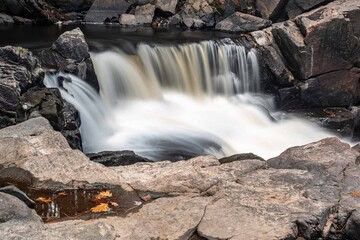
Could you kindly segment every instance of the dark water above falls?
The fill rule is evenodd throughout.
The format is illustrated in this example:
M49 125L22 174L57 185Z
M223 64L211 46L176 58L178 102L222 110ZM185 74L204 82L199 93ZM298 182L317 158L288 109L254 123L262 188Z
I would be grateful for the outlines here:
M153 29L149 27L127 28L122 28L117 25L79 25L84 34L89 45L91 51L107 49L113 47L117 47L126 50L134 50L136 45L141 42L170 44L192 42L203 40L218 39L230 37L237 37L237 35L224 33L213 31L198 31L184 30L176 28L169 30ZM17 46L32 49L38 49L50 47L54 41L58 38L60 34L75 28L75 26L58 26L54 25L50 26L46 26L10 25L0 25L0 47L8 45Z

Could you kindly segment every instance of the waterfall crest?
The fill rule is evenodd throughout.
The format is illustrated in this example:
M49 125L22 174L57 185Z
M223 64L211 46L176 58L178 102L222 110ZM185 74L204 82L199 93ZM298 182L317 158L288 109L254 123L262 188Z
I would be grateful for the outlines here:
M276 156L288 147L303 144L321 139L331 135L303 120L296 119L275 123L270 114L275 108L272 97L261 94L259 67L255 49L249 49L229 39L218 41L211 41L173 46L139 44L136 55L128 55L118 50L91 54L101 89L99 95L81 80L71 75L65 77L69 78L60 87L57 79L61 74L47 75L45 81L46 86L59 88L63 97L80 111L83 124L81 128L84 149L87 153L108 150L133 150L138 154L154 160L179 160L201 155L211 154L220 157L233 154L252 152L266 158Z

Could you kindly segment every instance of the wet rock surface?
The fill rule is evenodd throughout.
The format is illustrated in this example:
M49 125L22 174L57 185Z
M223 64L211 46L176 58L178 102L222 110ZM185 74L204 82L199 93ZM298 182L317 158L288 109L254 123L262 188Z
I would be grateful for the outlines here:
M142 157L135 154L135 152L131 151L118 151L114 152L103 152L97 153L87 154L87 156L90 160L104 165L109 167L114 166L119 166L130 165L141 162L153 162L150 160Z
M58 71L62 71L73 74L84 80L89 84L95 89L98 90L99 86L92 61L90 57L88 44L86 43L84 35L80 29L77 28L73 30L66 32L59 37L54 43L50 49L44 50L37 54L37 56L43 66L49 69L53 69Z
M220 161L213 157L200 157L186 161L175 162L139 163L130 166L106 167L91 161L79 151L71 150L63 136L53 130L44 118L35 118L16 126L0 130L0 149L2 170L15 166L26 171L43 184L49 181L57 182L75 189L79 188L79 183L94 184L116 185L129 192L138 192L142 202L147 202L138 211L122 216L111 216L94 220L71 220L45 225L38 219L25 224L6 219L0 226L7 239L20 235L27 239L49 238L58 239L65 236L76 239L112 239L116 235L120 239L147 239L151 238L170 239L189 239L196 234L206 239L294 239L298 238L311 239L326 237L330 239L342 238L357 239L359 218L357 212L360 205L360 178L358 161L360 153L334 137L303 146L288 149L278 157L265 161L256 159L254 155L242 155L238 161ZM38 224L38 228L29 228L30 224ZM28 209L24 203L15 198L24 208ZM29 210L23 210L21 214L28 214Z
M345 108L336 108L321 108L299 109L286 111L291 115L293 113L294 116L304 118L321 126L334 131L340 136L345 137L352 137L355 128L357 123L357 112L352 111Z

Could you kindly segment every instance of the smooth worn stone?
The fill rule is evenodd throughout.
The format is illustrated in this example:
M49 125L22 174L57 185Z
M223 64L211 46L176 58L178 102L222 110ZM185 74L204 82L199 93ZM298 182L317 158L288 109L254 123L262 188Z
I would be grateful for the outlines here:
M102 165L91 161L81 152L77 150L72 150L64 137L61 133L55 132L49 123L45 118L39 118L31 119L20 124L0 130L0 164L4 166L16 166L32 174L34 178L44 181L52 180L53 181L66 184L75 180L91 183L110 183L116 185L122 185L121 179L115 175L113 170L109 169Z
M238 32L245 33L262 29L267 27L271 25L271 21L246 14L240 12L236 12L227 18L216 24L215 28L218 30L232 32Z
M26 194L14 186L8 186L6 187L0 188L0 192L8 194L17 198L23 202L30 208L34 208L35 204L35 202L29 198Z
M7 239L14 239L15 235L17 239L23 239L19 233L21 231L26 231L28 232L33 231L36 229L40 230L44 227L40 217L36 213L35 211L31 209L22 201L16 197L6 193L0 192L0 231L2 235L2 238ZM5 233L10 232L14 232L13 238L11 238Z
M56 236L79 239L85 236L89 239L113 239L116 235L120 239L189 239L196 231L199 236L209 239L294 239L298 238L317 239L323 236L335 237L355 236L358 222L357 217L350 214L359 207L359 199L356 198L360 183L360 175L358 161L360 153L335 138L328 139L298 147L290 148L278 157L265 161L256 159L246 159L224 163L213 157L199 157L186 161L175 162L139 163L127 166L106 167L90 161L83 153L69 149L63 136L53 131L45 119L37 117L19 125L0 130L0 153L1 165L7 169L11 165L30 173L40 182L53 181L75 187L81 182L119 185L130 191L142 192L143 206L138 211L122 217L117 216L88 221L75 220L56 223L40 228L27 229L21 223L4 230L6 240L20 233L28 239L57 238ZM58 139L53 138L58 134ZM249 158L255 156L243 156Z
M155 5L147 4L146 5L138 6L136 7L135 12L135 16L137 24L141 24L139 25L146 24L150 24L152 21L154 16L155 10Z

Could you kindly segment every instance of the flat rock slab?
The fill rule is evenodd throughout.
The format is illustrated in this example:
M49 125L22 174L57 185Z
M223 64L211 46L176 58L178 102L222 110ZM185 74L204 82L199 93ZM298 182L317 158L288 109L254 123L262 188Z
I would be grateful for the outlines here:
M3 170L14 166L27 172L43 182L52 181L68 184L79 182L106 184L116 184L143 195L142 200L146 203L136 212L129 213L125 216L115 216L89 221L75 220L43 225L42 221L31 218L30 224L14 223L5 219L0 225L6 240L22 235L22 239L143 239L190 239L195 233L207 239L296 239L300 237L307 239L316 239L324 237L347 237L351 239L357 239L360 220L357 212L360 206L360 172L359 163L360 153L334 137L314 143L289 149L279 156L266 162L258 159L243 159L222 164L214 157L206 156L178 162L138 163L130 166L108 167L90 161L83 153L70 149L64 137L52 130L49 123L44 118L36 118L15 126L0 130L0 153L7 151L7 155L1 155ZM33 229L33 223L41 227Z

